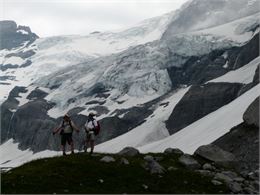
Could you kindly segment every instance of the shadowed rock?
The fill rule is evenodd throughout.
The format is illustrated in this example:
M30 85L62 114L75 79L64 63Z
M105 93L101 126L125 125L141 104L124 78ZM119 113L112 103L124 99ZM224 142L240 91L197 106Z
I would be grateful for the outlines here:
M227 166L232 164L236 161L235 156L231 153L223 150L217 146L212 144L208 144L210 145L205 145L200 147L196 150L194 154L208 160L215 162L215 163L223 166Z

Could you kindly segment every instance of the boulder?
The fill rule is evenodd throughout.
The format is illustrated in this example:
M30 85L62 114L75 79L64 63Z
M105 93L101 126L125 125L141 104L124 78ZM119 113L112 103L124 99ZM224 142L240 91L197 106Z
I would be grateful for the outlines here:
M118 155L131 156L135 156L139 154L140 152L136 149L132 147L126 147L118 153Z
M115 159L113 157L109 156L105 156L99 160L102 162L106 162L107 163L111 162L115 162Z
M185 154L183 155L179 158L179 162L187 168L192 169L198 169L202 166L197 162L198 161L194 159L191 155Z
M153 156L149 155L146 155L144 158L145 162L146 160L145 167L146 169L150 171L151 174L161 174L165 172L164 166L163 168L156 160L155 160Z
M211 182L212 184L216 186L224 184L221 182L213 179Z
M165 171L164 167L161 166L158 162L154 161L150 161L148 162L147 163L147 168L150 172L152 174L163 174Z
M208 144L210 145L205 145L200 147L196 150L194 154L203 158L214 162L217 164L224 166L228 166L232 164L236 161L235 156L231 153L223 150L217 146L212 144Z
M238 193L242 191L242 188L240 184L236 182L231 182L231 184L230 182L228 186L230 190L234 193Z
M154 157L150 155L146 155L144 158L145 161L149 162L154 161Z
M167 170L170 171L178 170L178 168L171 166L170 167L169 166Z
M217 173L214 178L214 180L219 180L225 182L227 184L231 183L233 181L232 178L231 178L228 176L222 173Z
M214 173L208 170L197 170L195 171L203 176L209 177L213 177L214 175Z
M129 165L130 164L128 160L125 158L121 158L120 160L120 164L127 165Z
M250 105L245 112L243 116L243 119L246 124L250 125L254 125L258 127L259 127L259 97L255 99Z
M164 153L167 154L182 155L184 154L184 152L177 148L168 148L164 150Z
M209 163L205 163L202 168L204 169L202 170L215 170L216 168L210 164Z

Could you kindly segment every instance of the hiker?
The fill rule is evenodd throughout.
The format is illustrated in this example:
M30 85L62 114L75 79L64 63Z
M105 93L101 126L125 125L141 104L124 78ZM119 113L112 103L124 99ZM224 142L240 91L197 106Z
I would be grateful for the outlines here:
M84 149L86 153L89 145L91 149L90 154L92 154L94 150L95 140L95 136L97 136L99 132L100 128L99 122L94 118L95 114L91 112L92 113L89 113L87 122L86 123L84 129L85 127L86 136L85 145Z
M79 128L76 127L76 126L71 119L67 113L63 118L63 120L61 124L58 128L53 131L53 135L55 135L58 131L61 136L61 148L63 152L63 155L66 155L65 148L66 150L66 143L68 143L70 145L71 149L71 154L74 154L74 146L72 136L73 130L77 130L75 131L79 132Z

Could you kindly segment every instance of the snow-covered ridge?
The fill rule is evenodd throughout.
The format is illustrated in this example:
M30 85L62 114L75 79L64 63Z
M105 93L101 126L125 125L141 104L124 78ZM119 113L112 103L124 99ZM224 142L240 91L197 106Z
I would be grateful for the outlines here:
M6 98L13 87L17 85L22 86L27 86L36 80L51 73L59 70L65 67L74 65L92 60L97 57L109 55L120 52L130 47L159 39L170 21L172 16L175 13L169 13L162 16L149 19L127 29L120 30L117 32L109 32L93 33L86 36L75 35L67 36L57 36L37 39L34 43L26 47L26 42L23 46L9 50L4 49L0 51L0 61L4 64L21 65L25 60L18 57L5 57L9 54L24 52L31 50L37 53L36 54L26 59L32 62L30 66L22 68L11 69L6 71L0 71L0 76L8 76L16 78L14 79L5 81L6 85L0 85L1 91L1 98Z

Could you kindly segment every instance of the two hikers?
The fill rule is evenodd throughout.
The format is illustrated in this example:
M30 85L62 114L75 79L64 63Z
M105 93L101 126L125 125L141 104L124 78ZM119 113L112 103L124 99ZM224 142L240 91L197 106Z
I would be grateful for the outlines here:
M63 117L63 120L61 124L58 128L53 131L53 135L59 132L59 133L61 136L61 148L63 152L63 155L66 155L66 143L68 143L70 145L71 149L71 154L75 153L74 152L74 146L72 136L73 131L75 130L78 132L79 132L79 128L78 128L67 114ZM94 118L95 114L91 112L88 116L88 119L84 127L86 134L85 140L84 143L84 151L87 152L87 149L90 145L90 154L92 154L94 149L95 141L95 136L98 135L100 128L100 126L97 120Z
M68 143L70 145L71 149L71 154L74 154L74 145L72 137L73 130L77 130L75 131L79 132L79 128L76 127L76 126L68 115L66 114L63 118L63 120L61 124L58 128L54 130L53 135L57 133L58 131L61 136L61 148L63 152L63 155L66 155L66 151L65 153L66 147L66 143Z

